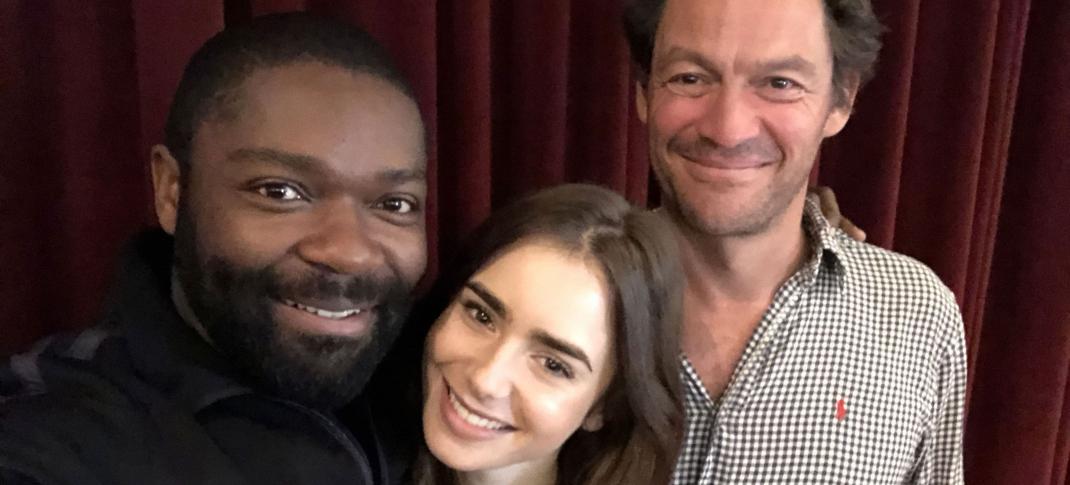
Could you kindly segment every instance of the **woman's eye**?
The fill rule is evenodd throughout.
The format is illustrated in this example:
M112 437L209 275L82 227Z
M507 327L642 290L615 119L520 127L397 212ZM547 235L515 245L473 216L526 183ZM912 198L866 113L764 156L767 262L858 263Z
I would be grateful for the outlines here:
M572 379L574 376L569 366L551 357L546 357L544 360L543 367L553 375L568 379Z
M416 204L409 200L397 197L394 197L383 200L378 204L381 209L398 214L408 214L414 212L416 209Z
M489 326L492 322L492 319L488 312L478 305L474 303L465 303L464 308L467 315L473 320L485 326Z
M257 193L267 198L280 201L290 201L307 200L307 198L297 189L289 184L281 183L267 183L261 185L256 188Z

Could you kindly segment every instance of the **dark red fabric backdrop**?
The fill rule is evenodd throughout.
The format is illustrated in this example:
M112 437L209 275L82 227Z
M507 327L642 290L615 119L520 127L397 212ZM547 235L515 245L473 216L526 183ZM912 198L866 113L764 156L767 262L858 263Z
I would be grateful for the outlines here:
M147 171L148 146L159 141L169 99L186 59L198 45L224 25L264 12L307 9L362 23L387 45L413 80L433 140L430 221L432 265L493 208L525 191L564 181L590 181L612 186L639 204L650 202L645 133L635 117L628 56L619 28L620 0L203 0L192 2L153 0L64 1L58 0L0 0L0 355L23 350L44 334L88 325L99 310L119 245L131 233L153 222ZM933 268L957 294L964 313L971 363L965 457L969 484L1067 484L1070 449L1070 109L1070 3L1065 0L873 0L889 31L877 77L861 96L848 129L825 146L815 177L836 190L845 212L868 231L872 242L919 258Z

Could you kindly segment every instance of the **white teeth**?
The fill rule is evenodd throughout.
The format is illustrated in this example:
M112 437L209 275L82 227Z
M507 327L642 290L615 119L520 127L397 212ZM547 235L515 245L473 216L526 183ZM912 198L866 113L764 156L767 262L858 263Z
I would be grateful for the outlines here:
M452 391L449 394L449 401L458 414L466 423L482 428L496 431L504 429L509 426L498 421L486 419L475 414L466 408L455 396Z
M315 315L323 318L332 319L343 319L360 313L364 310L356 309L346 310L335 312L316 308L300 304L291 300L283 300L287 305Z

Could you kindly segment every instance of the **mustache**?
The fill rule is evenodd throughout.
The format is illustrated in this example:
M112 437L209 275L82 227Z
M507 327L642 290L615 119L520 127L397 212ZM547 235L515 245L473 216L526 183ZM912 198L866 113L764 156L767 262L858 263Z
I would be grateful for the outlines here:
M704 159L717 158L724 159L747 158L755 158L763 160L778 160L783 157L783 153L772 140L765 136L756 136L730 147L719 144L703 136L690 137L674 136L668 141L668 149L685 157L695 159Z
M376 302L381 303L391 302L406 298L412 289L396 277L384 277L370 274L354 275L330 275L318 272L307 273L297 278L285 278L272 268L266 268L265 274L258 278L266 284L269 294L276 297L295 299L328 300L345 300L356 303Z

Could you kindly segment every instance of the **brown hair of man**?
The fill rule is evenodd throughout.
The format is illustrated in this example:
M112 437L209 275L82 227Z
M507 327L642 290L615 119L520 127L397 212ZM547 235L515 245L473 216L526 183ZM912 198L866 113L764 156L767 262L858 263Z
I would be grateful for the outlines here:
M859 89L872 78L881 46L881 35L884 29L874 13L870 0L823 0L826 27L832 52L834 101L841 106L848 101L848 94L852 87ZM626 38L640 79L644 84L650 73L656 34L666 0L631 0L626 8L623 19Z

